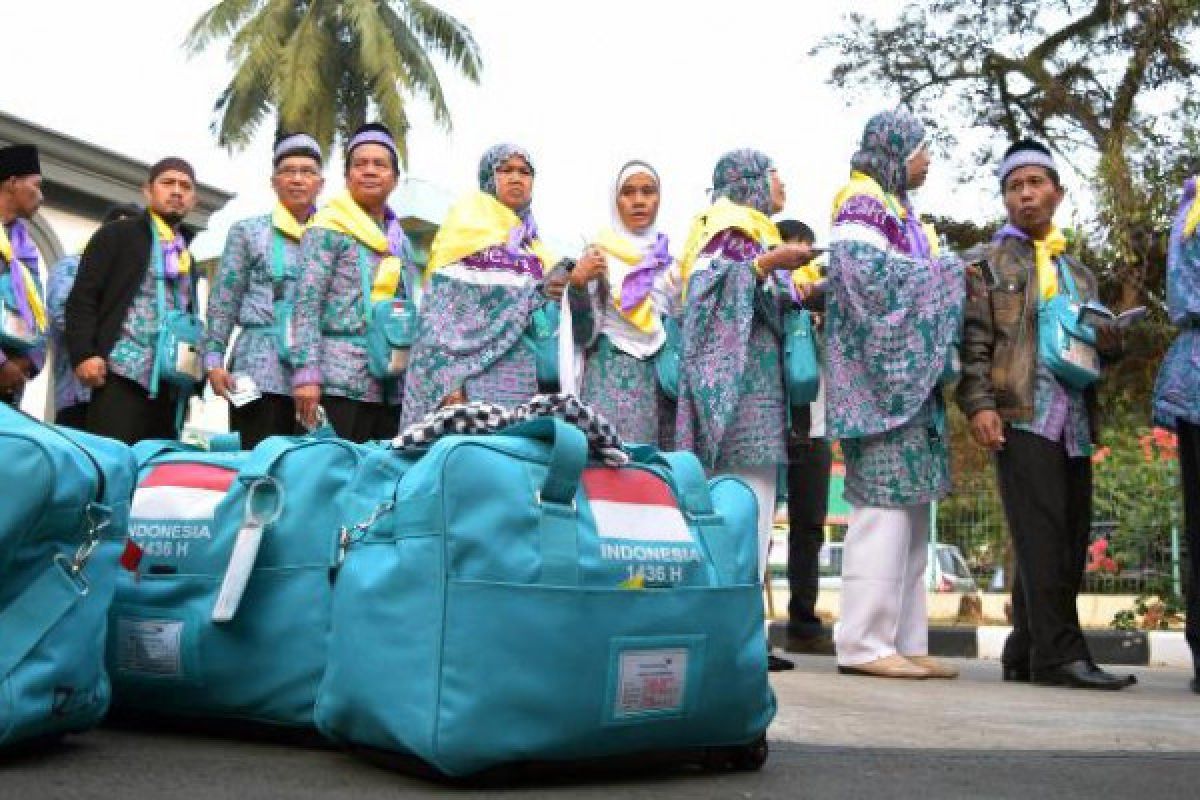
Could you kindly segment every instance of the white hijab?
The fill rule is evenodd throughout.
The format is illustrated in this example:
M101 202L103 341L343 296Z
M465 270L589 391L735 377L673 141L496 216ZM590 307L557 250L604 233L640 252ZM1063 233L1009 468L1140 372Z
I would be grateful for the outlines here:
M646 174L652 178L661 191L661 183L658 173L647 162L635 159L626 163L619 172L613 187L611 196L610 213L612 230L628 238L641 249L645 250L654 244L658 232L657 227L657 210L655 219L641 232L635 232L626 227L622 221L618 207L618 200L623 186L630 177L639 174Z

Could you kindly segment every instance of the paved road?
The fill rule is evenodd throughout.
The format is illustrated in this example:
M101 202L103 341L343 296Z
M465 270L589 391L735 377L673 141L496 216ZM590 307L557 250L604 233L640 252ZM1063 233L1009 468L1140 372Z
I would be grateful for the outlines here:
M772 756L762 773L717 775L680 771L609 777L601 782L570 781L523 787L517 792L450 790L383 771L334 750L108 728L80 736L50 750L0 762L0 799L85 798L226 800L336 798L371 799L448 796L505 796L669 798L970 798L1192 798L1200 792L1200 697L1186 691L1186 673L1175 669L1136 669L1142 683L1131 691L1109 694L1006 685L997 680L998 667L986 662L959 662L965 673L959 681L908 683L836 676L829 658L803 658L797 671L775 676L781 711L771 731Z

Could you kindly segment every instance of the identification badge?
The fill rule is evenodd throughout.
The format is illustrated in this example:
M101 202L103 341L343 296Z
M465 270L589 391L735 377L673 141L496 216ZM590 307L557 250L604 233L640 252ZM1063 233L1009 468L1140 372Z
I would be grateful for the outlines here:
M685 647L647 650L633 650L622 652L619 658L618 681L614 712L617 717L621 717L653 712L677 712L682 710L684 703L689 652Z
M141 673L166 677L177 677L182 676L181 646L184 623L179 620L119 617L117 621L117 664L120 671Z

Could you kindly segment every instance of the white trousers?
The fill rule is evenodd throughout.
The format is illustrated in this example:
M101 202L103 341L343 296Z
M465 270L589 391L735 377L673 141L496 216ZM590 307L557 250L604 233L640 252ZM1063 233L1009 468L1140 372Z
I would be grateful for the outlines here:
M859 665L898 653L902 655L927 655L928 649L925 573L927 560L930 505L923 504L902 508L857 507L851 512L843 549L841 611L834 633L838 663L847 666Z
M758 505L758 527L757 531L758 547L758 576L761 581L765 573L776 505L777 483L777 467L773 465L764 467L745 467L737 471L728 473L745 481L755 493Z

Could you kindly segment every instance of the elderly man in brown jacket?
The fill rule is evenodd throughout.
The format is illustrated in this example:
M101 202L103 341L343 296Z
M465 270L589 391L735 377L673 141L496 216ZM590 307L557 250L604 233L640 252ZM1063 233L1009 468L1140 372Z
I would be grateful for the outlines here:
M1009 221L979 257L972 275L962 343L963 375L956 394L978 444L994 452L999 488L1016 554L1012 601L1014 627L1002 655L1004 680L1097 689L1120 689L1135 682L1133 676L1117 676L1099 669L1091 658L1079 624L1075 602L1083 574L1091 522L1092 477L1090 456L1096 428L1095 389L1039 344L1039 325L1060 324L1050 311L1056 296L1063 292L1073 304L1097 299L1096 279L1083 264L1064 254L1066 242L1052 219L1065 194L1049 149L1028 139L1010 147L998 171ZM1121 355L1121 332L1115 324L1094 325L1094 342L1070 342L1086 371Z

